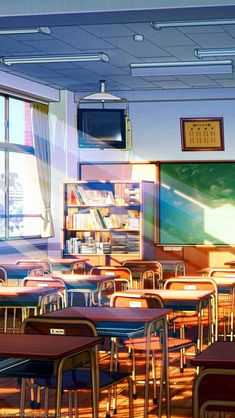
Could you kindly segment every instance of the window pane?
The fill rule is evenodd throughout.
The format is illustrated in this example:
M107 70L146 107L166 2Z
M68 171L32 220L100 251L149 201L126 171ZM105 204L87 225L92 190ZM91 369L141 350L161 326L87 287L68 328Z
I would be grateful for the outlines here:
M0 215L6 214L5 213L5 174L5 170L4 163L5 153L0 151Z
M0 239L6 238L5 237L5 218L2 217L5 215L5 180L4 171L5 173L4 163L5 153L0 151Z
M0 96L0 142L5 142L5 98L2 96Z
M24 145L32 146L32 129L31 120L30 103L15 99L9 97L9 142L17 144Z
M35 157L31 155L11 152L9 155L9 215L38 215L40 217L43 207L38 181ZM10 218L11 227L9 232L10 236L25 236L30 231L30 235L40 235L40 229L39 222L34 218L28 218L24 219L20 216L16 218ZM37 234L35 231L37 228Z
M9 238L25 237L36 236L40 235L41 225L42 225L42 221L41 217L27 217L17 216L9 219Z

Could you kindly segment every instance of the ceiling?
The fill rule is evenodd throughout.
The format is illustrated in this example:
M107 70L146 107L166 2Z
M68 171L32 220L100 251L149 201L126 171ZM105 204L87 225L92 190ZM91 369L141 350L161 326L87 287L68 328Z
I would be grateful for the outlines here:
M150 26L150 21L215 18L235 18L235 7L228 0L223 7L221 0L219 5L211 1L191 2L199 5L183 7L183 1L154 1L149 0L137 1L100 1L100 9L97 8L97 0L88 2L90 7L85 10L80 10L78 4L85 2L71 1L65 2L67 8L58 1L53 2L57 7L55 13L44 0L36 8L36 2L32 1L10 2L13 10L8 10L5 0L1 3L0 22L0 27L8 28L40 26L49 26L52 34L41 34L0 35L0 57L55 55L105 52L109 57L109 62L86 62L82 63L74 62L6 65L0 63L0 71L8 72L58 89L64 89L76 92L95 92L99 90L99 80L106 80L106 87L108 91L130 91L211 88L226 88L235 87L235 73L227 74L194 75L166 76L168 75L132 77L130 73L130 63L177 61L198 61L194 53L196 48L212 48L235 47L235 25L224 25L180 27L155 30ZM133 36L137 34L143 35L144 40L139 42L135 41ZM208 58L214 60L231 59L235 57L224 57L222 58ZM159 3L162 7L153 7L154 3ZM111 3L113 7L106 8ZM22 6L18 11L20 2Z

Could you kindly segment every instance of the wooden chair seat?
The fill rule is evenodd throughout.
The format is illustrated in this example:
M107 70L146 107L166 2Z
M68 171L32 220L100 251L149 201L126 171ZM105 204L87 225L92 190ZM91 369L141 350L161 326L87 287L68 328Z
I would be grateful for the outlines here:
M192 340L188 339L182 339L170 337L169 339L168 337L168 348L169 352L171 352L179 350L183 348L188 348L194 346L195 344ZM132 339L128 339L124 341L124 344L128 347L135 350L142 351L146 351L146 338L134 338ZM159 337L154 337L154 335L151 339L150 350L153 351L161 351L161 343Z

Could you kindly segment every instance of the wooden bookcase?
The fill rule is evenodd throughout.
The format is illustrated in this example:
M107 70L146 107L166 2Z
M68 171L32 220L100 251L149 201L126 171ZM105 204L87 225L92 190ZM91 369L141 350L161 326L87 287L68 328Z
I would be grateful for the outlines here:
M95 181L66 181L63 185L64 210L63 225L63 257L80 255L87 257L92 265L99 264L118 264L127 259L154 259L155 227L155 182L145 181Z

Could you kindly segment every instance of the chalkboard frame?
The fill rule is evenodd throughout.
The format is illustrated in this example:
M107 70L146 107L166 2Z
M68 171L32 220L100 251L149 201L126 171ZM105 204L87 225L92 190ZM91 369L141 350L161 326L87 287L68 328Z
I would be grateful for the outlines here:
M211 199L214 195L214 203L218 202L220 207L222 197L222 204L232 204L235 208L235 185L233 181L235 173L235 160L226 160L215 161L217 160L193 161L186 160L184 161L165 161L159 163L159 210L158 214L159 224L159 241L160 245L179 245L183 246L192 245L201 245L226 246L235 245L235 234L231 231L235 231L235 217L233 213L232 225L222 227L221 230L231 232L231 236L228 240L221 237L209 236L210 231L202 228L203 240L199 236L199 231L190 239L189 235L188 225L196 232L194 221L198 221L195 216L187 218L187 212L184 212L179 224L179 218L180 211L179 200L181 197L186 202L194 201L194 196L189 195L189 199L185 200L186 194L190 191L185 189L192 185L192 180L188 175L187 166L191 172L193 168L194 177L192 190L195 190L198 200L198 193L201 187L208 191L208 182L211 186L211 190L206 198L209 199L210 207L213 208ZM228 213L222 218L220 217L217 223L220 227L222 219L224 225L230 221L230 208ZM187 230L187 237L182 235L182 231L177 231L178 224L182 229ZM164 176L169 174L169 168L173 179L167 182ZM220 173L222 173L221 179L225 179L226 183L224 187L220 180ZM195 168L199 169L198 177L195 178ZM184 173L186 181L182 180L182 169ZM215 185L219 185L220 191L215 189ZM171 238L169 234L171 228L174 228L173 235L171 229ZM218 173L218 177L213 172L213 168ZM201 206L205 205L205 201L201 201ZM212 221L211 215L206 217ZM165 200L165 194L170 194ZM200 170L204 170L204 174L202 175ZM173 210L170 217L169 210ZM167 212L163 209L168 206ZM177 175L173 174L177 169ZM223 190L223 196L221 196L221 190ZM176 200L171 196L178 197ZM199 188L198 179L201 184ZM166 222L169 223L166 228Z

